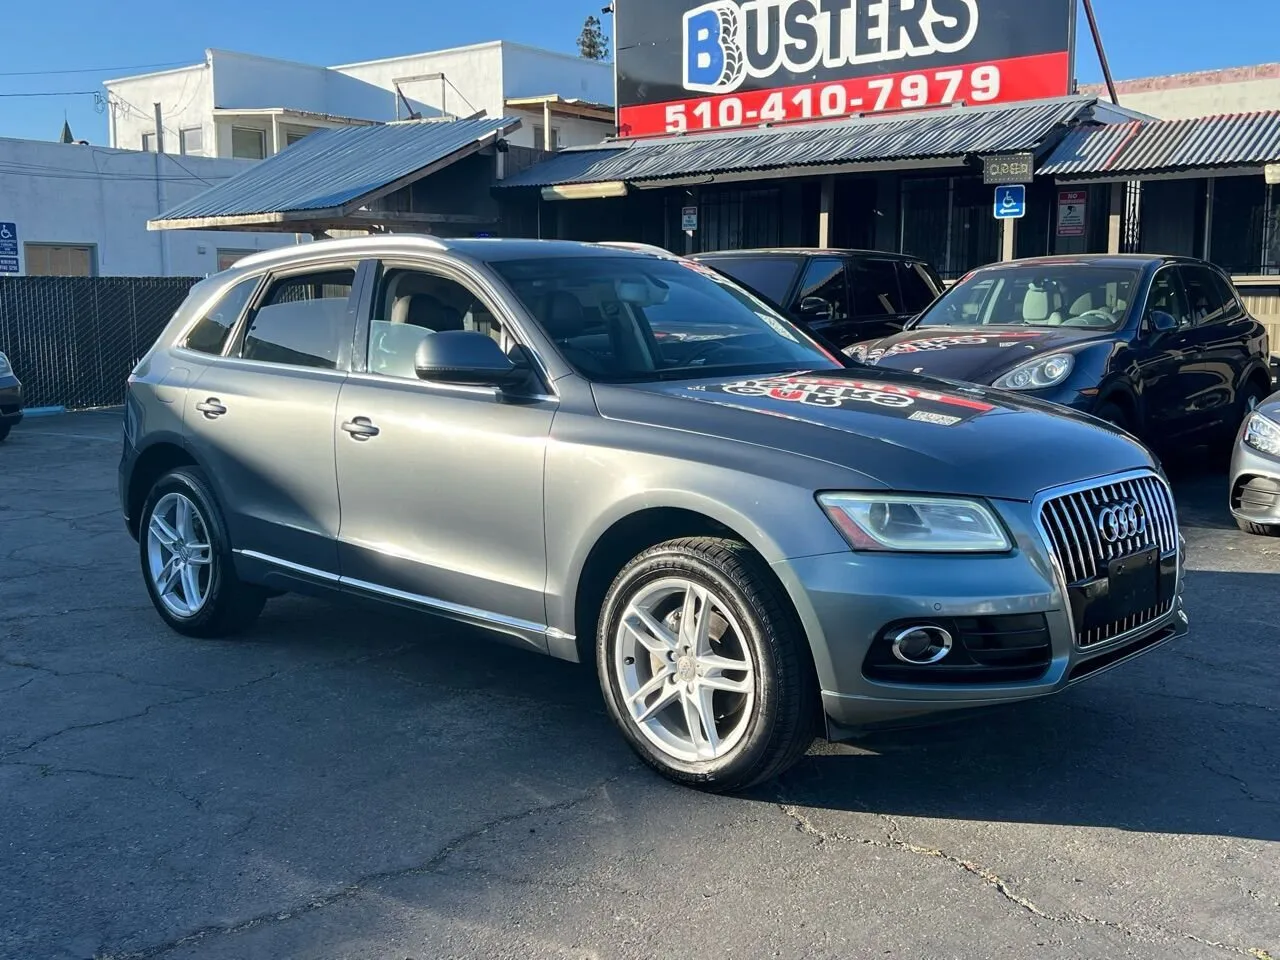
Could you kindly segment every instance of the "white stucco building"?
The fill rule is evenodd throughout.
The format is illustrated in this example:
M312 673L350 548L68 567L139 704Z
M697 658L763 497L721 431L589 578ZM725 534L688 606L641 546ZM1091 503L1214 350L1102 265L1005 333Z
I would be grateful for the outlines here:
M330 127L408 118L410 109L422 117L466 117L482 111L488 116L518 115L525 123L510 139L517 147L591 145L613 134L613 65L503 41L332 67L286 61L221 50L208 50L203 64L108 81L109 143L116 148L156 151L155 103L160 103L165 153L259 160L276 153L306 134Z
M148 219L251 166L244 161L195 157L173 157L85 145L0 138L0 173L3 181L0 208L0 275L129 276L204 276L218 271L246 253L307 240L286 234L197 231L177 233L148 232Z
M1121 105L1158 118L1172 120L1226 114L1273 110L1280 110L1280 63L1259 65L1120 81L1116 85ZM1083 88L1082 93L1110 100L1105 85L1095 84Z

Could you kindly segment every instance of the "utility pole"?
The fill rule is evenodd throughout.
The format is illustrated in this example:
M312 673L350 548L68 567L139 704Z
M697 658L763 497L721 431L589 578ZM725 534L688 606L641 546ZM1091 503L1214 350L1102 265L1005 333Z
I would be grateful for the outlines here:
M162 118L162 106L160 102L154 102L155 142L156 146L155 165L157 215L163 215L167 209L167 190L163 173L164 133ZM161 266L161 276L170 276L170 256L168 231L160 230L159 235Z
M1092 0L1083 0L1085 10L1099 58L1104 77L1112 103L1118 106L1119 102L1117 90L1110 67L1109 61L1104 47L1100 30L1094 10Z

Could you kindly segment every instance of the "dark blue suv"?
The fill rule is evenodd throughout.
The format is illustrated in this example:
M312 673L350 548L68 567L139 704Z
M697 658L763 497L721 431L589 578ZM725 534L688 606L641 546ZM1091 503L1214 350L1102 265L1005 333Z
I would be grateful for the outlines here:
M1249 314L1227 276L1212 264L1189 258L1146 255L1095 255L1064 258L1044 258L992 265L970 273L896 335L847 348L847 355L870 364L994 386L1066 405L1103 418L1158 446L1157 441L1215 440L1233 434L1249 411L1273 391L1266 328Z

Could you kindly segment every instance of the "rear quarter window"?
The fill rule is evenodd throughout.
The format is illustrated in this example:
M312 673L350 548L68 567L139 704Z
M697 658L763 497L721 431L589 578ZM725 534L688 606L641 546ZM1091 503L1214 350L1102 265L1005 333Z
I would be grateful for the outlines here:
M244 311L258 286L261 278L255 277L243 281L227 291L209 307L190 330L183 345L188 349L205 354L218 355L222 353L232 329Z

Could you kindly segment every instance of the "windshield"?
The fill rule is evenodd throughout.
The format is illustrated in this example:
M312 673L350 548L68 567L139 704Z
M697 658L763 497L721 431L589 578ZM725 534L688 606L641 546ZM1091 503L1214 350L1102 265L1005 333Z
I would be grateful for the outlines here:
M802 262L797 258L761 257L704 257L697 261L709 265L776 304L783 304L796 279Z
M985 326L1008 325L1044 327L1089 328L1116 330L1122 326L1140 279L1139 270L1078 264L1024 265L985 269L962 280L922 315L918 327Z
M587 378L607 382L686 379L725 374L837 369L843 365L763 303L710 269L696 263L655 258L603 256L502 261L490 263L559 348L565 359Z

